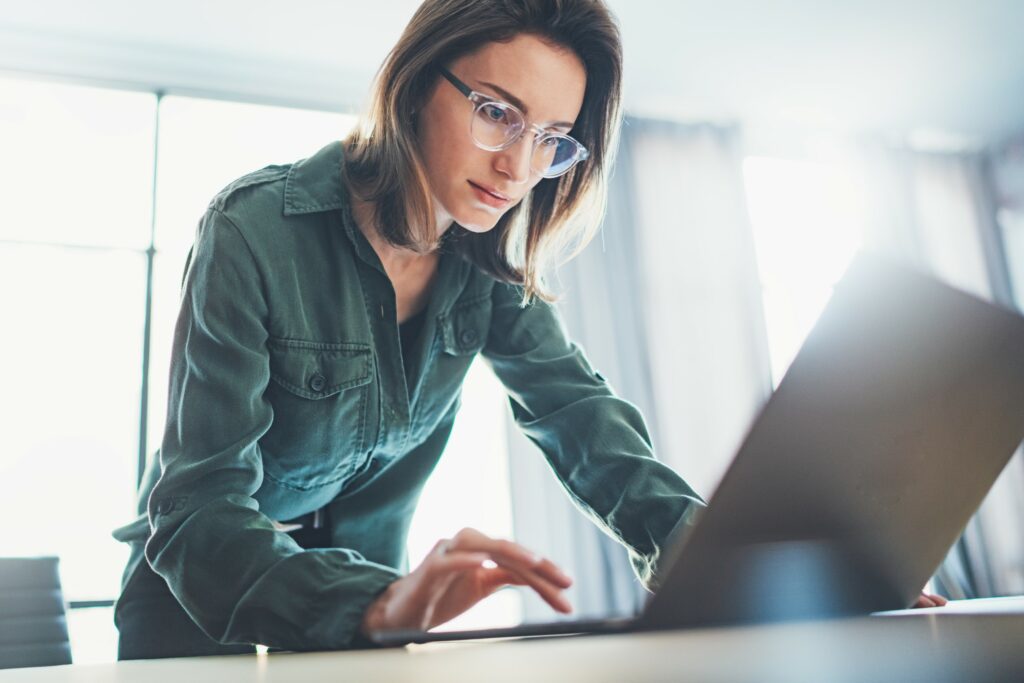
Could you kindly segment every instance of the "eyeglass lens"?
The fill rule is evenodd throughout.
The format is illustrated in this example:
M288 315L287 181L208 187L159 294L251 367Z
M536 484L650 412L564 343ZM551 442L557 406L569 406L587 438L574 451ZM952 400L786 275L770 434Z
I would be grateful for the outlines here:
M500 103L486 102L481 104L475 109L471 130L474 140L481 146L494 151L505 148L519 137L525 126L525 121L517 111ZM531 165L532 169L542 176L551 177L559 175L569 169L577 160L577 145L569 138L559 135L551 135L541 139L540 144L534 144Z

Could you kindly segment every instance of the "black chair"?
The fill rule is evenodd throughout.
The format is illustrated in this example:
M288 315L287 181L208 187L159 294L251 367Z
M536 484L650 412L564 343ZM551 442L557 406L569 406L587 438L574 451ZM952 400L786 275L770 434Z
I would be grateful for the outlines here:
M9 668L70 664L72 660L63 597L58 570L58 557L39 557L35 558L0 558L0 669Z

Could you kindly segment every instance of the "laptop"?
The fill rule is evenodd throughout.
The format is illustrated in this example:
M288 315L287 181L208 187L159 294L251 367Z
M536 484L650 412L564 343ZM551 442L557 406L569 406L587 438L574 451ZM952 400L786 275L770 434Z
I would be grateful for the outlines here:
M916 600L1024 437L1024 317L948 286L908 265L863 252L854 259L783 379L752 425L700 518L668 541L661 570L662 582L636 617L544 623L467 631L390 631L371 634L382 645L469 639L644 631L850 616L907 608Z

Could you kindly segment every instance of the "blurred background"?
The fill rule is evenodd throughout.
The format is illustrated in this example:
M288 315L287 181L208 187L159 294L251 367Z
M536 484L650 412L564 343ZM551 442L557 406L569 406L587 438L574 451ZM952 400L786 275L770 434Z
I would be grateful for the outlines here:
M750 422L784 373L855 251L868 246L913 262L977 295L1019 309L1024 299L1024 4L1018 0L694 1L608 0L621 21L626 53L625 126L604 229L579 258L561 270L558 286L568 328L618 391L643 409L658 453L703 495L709 497ZM184 259L207 201L232 179L267 164L292 162L347 134L364 102L373 74L419 3L414 0L178 1L101 0L0 1L0 401L0 556L58 555L76 663L113 660L116 651L111 609L127 552L109 533L133 517L138 473L160 443L165 414L170 344ZM468 525L517 540L555 559L577 579L569 597L582 617L633 612L644 598L621 550L575 511L534 447L515 431L501 386L480 362L470 374L455 435L422 500L408 545L414 566L436 540ZM1024 465L1018 453L942 567L933 585L954 598L1024 594ZM451 625L465 627L551 619L540 601L512 590L499 593Z

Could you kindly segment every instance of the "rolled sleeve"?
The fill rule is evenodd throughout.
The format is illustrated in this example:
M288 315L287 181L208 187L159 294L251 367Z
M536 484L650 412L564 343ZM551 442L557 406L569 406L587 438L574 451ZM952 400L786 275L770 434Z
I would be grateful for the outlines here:
M515 420L526 435L539 447L572 501L600 527L627 548L636 576L651 591L659 584L658 564L667 541L689 522L705 503L677 473L656 459L643 417L635 406L616 395L605 379L591 367L582 350L569 340L558 313L550 304L537 300L523 307L519 288L498 283L494 288L491 328L483 354L508 391Z
M258 266L238 226L213 207L201 221L183 285L181 307L174 333L167 422L160 453L161 475L147 503L151 533L145 548L145 557L197 625L212 638L223 643L258 643L285 649L344 648L358 642L358 628L368 604L400 575L395 569L368 561L357 552L341 548L302 550L289 535L276 531L253 497L264 479L259 440L271 426L275 412L264 395L270 376L267 342L268 298Z

